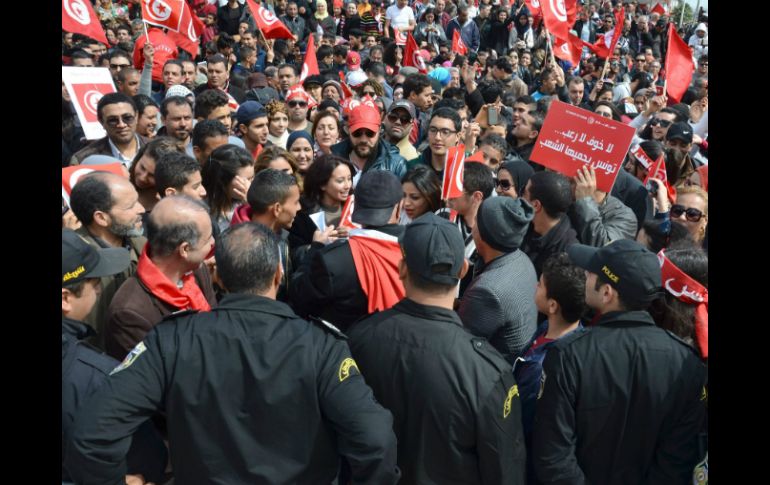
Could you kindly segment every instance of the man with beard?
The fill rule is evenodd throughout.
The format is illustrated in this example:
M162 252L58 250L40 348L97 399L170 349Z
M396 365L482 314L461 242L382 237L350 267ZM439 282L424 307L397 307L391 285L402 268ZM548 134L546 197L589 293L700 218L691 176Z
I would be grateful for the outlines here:
M292 89L286 96L286 102L288 110L288 132L303 131L312 132L312 124L307 120L307 116L309 109L309 95L302 89Z
M383 121L385 140L398 148L400 153L406 160L410 160L419 156L415 148L409 141L408 136L411 131L415 117L415 108L408 100L400 100L393 103L390 108L387 115Z
M188 154L193 155L191 136L193 128L193 114L192 105L186 97L178 96L173 96L165 99L161 105L161 117L164 127L158 132L158 136L163 135L169 136L177 140L187 148Z
M70 198L70 207L82 225L76 232L88 243L97 249L110 248L125 248L129 251L131 263L123 272L101 278L102 290L93 309L84 320L95 329L97 336L92 343L104 350L103 327L106 321L107 309L116 291L131 275L135 274L140 254L147 240L142 235L142 215L145 211L144 207L139 203L137 191L125 177L105 172L94 172L82 177L72 190Z
M123 165L129 168L136 154L143 145L147 143L147 139L136 133L137 117L137 110L134 101L123 93L111 93L102 97L97 104L97 118L107 134L104 138L94 141L74 154L70 159L70 165L77 165L89 155L107 155L120 160Z
M349 159L356 169L353 180L355 186L362 173L372 170L383 170L392 172L400 179L407 171L405 158L401 156L397 147L380 138L380 114L377 108L364 104L360 104L353 109L349 117L349 138L333 145L331 149L332 153L343 158Z

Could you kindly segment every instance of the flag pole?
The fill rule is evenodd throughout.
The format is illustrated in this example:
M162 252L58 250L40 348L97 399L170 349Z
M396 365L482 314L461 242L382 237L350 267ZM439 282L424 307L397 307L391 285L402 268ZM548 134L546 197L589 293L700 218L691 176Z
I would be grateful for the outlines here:
M682 26L683 18L685 10L686 2L686 0L680 0L681 10L679 24L680 28Z
M146 38L146 40L149 44L150 40L147 29L146 24L147 23L143 21L143 25L144 31Z

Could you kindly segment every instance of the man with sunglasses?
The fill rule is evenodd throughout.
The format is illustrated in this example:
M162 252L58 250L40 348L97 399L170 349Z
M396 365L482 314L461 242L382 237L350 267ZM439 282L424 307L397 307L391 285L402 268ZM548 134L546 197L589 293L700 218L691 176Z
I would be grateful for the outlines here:
M349 117L349 138L342 141L332 146L331 150L333 154L350 160L357 170L353 180L355 186L361 174L373 170L384 170L392 172L400 179L407 172L407 165L404 157L400 155L398 148L380 137L380 131L381 117L378 109L369 105L361 104L353 109Z
M390 108L387 115L383 121L384 131L384 137L386 141L394 145L399 149L399 153L407 160L415 159L420 155L415 148L409 141L409 135L412 129L414 120L416 116L416 111L413 104L406 100L400 100L393 103Z
M146 138L136 133L137 119L137 110L134 101L124 93L109 93L101 98L97 105L97 118L100 123L107 133L105 137L94 141L74 154L70 159L69 165L78 165L87 157L94 154L111 156L119 160L127 168L129 169L138 150L148 142Z
M295 131L307 131L308 133L312 131L312 124L307 120L307 116L309 109L309 99L307 93L300 89L290 89L287 95L286 100L288 111L288 132L291 133Z
M117 85L117 76L119 72L123 69L132 67L132 62L129 54L124 51L120 49L115 49L108 55L109 63L109 69L114 81L115 81Z

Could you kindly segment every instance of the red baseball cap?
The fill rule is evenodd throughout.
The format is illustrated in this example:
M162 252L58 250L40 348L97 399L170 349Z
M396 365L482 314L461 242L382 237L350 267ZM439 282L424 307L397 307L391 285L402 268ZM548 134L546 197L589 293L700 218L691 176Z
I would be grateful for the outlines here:
M361 104L352 109L348 120L350 133L353 133L361 128L365 128L377 133L380 131L381 120L380 111L376 108L365 104Z
M346 63L349 70L356 70L360 69L361 59L360 54L354 51L349 51L346 58Z

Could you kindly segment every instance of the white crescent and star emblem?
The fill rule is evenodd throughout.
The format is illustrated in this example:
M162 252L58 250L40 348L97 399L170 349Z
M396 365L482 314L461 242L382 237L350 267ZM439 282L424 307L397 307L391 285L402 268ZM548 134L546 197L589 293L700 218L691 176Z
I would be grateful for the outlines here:
M90 90L85 93L83 97L83 107L95 115L97 115L97 106L99 101L105 94L95 90Z
M567 22L567 16L566 9L564 4L564 0L549 0L550 9L554 14L559 21L563 22Z
M170 18L172 11L169 5L161 0L145 0L145 4L146 4L148 8L146 13L152 18L148 19L157 22L162 22L166 21Z
M258 11L258 14L260 17L268 26L273 24L278 21L274 14L265 8L261 7Z
M83 25L87 25L91 23L91 20L89 11L83 0L63 0L63 6L67 14L77 22Z

